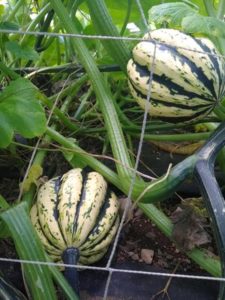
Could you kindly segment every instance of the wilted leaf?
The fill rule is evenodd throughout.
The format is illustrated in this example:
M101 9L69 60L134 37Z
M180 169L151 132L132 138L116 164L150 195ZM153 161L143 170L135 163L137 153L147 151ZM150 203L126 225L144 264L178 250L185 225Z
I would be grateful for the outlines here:
M39 59L39 55L38 54L35 50L28 46L24 47L20 45L15 41L8 41L10 42L6 42L5 45L6 49L12 53L15 57L17 59L38 60Z
M21 183L21 187L23 190L23 192L27 192L30 188L31 185L33 184L37 185L38 178L42 175L43 171L42 167L38 164L33 164L30 169L27 177L23 183L22 185Z
M159 24L166 22L170 24L172 24L176 26L180 26L181 23L183 18L189 16L196 15L198 11L195 9L184 3L178 2L174 2L176 3L166 3L159 5L153 6L149 11L149 21L151 22L153 21Z
M42 95L38 90L30 81L25 79L20 78L16 80L11 82L3 91L0 95L0 147L7 147L10 143L12 141L13 133L16 132L27 138L32 138L36 136L43 134L46 128L46 120L44 110L38 101Z
M211 241L210 237L204 228L204 218L196 214L192 208L188 207L183 209L178 207L171 217L172 221L174 225L172 233L172 238L175 242L179 248L185 251L190 251L196 246L198 246L209 243Z

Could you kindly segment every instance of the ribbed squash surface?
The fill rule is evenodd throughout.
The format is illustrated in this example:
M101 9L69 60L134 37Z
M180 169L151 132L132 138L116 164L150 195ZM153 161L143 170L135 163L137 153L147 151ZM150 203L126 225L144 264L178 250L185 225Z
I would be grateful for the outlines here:
M146 41L142 41L135 46L133 50L133 58L128 61L127 69L131 93L143 109L145 108L146 99L149 92L150 82L150 71L154 63L153 71L154 69L153 79L151 83L150 115L171 121L175 121L180 120L187 121L207 115L225 95L225 66L223 58L219 54L214 45L209 39L203 38L194 38L191 36L174 29L159 29L143 36Z
M31 220L46 250L54 260L60 261L63 251L70 247L75 247L79 249L80 258L78 263L85 264L90 264L100 259L106 252L117 230L119 223L119 218L118 213L119 207L119 203L115 194L108 189L106 181L99 173L95 172L84 173L81 169L77 168L71 170L62 176L54 178L45 183L39 190L36 203L31 210Z

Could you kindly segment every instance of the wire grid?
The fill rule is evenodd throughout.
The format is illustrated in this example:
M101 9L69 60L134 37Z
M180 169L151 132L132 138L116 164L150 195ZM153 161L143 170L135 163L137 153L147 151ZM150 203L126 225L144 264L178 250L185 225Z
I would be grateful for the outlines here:
M104 271L108 273L107 280L104 291L104 299L107 299L112 275L114 273L127 273L139 275L158 276L174 278L181 278L201 280L207 280L225 282L225 278L218 277L204 276L188 275L180 274L144 271L136 270L116 269L112 267L112 260L115 254L121 232L128 210L132 192L134 187L135 178L138 173L138 169L142 148L148 113L150 108L151 93L151 89L155 65L156 45L161 43L155 40L154 54L152 60L151 68L149 74L150 79L149 82L148 94L146 98L146 103L143 118L141 132L133 174L124 210L112 248L106 267L71 265L62 263L46 262L15 259L0 257L0 261L24 264L44 265L66 267L99 271ZM121 37L113 36L89 35L78 34L62 33L36 32L34 31L26 31L8 30L0 29L0 33L9 33L7 34L15 33L23 35L31 35L35 36L40 35L56 37L84 38L84 39L115 40L137 41L141 41L144 39L140 38ZM32 153L22 184L26 179L28 175L41 140L41 138L39 138ZM143 22L147 26L147 21L145 17L143 9L139 0L135 0ZM57 98L50 112L47 122L47 125L50 121L54 110L58 103L58 98ZM204 54L206 53L180 46L175 48L177 48ZM209 53L209 55L225 58L225 56ZM21 198L22 194L19 194L19 199ZM148 38L152 40L150 34Z

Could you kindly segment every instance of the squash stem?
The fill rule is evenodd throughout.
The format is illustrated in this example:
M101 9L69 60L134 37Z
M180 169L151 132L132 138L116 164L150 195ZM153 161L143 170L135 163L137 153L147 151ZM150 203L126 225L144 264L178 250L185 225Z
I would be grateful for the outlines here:
M78 296L79 296L79 275L78 271L76 267L72 267L73 264L73 266L77 265L79 258L79 251L78 249L74 247L70 247L65 250L62 255L62 259L64 263L65 264L72 265L70 266L66 266L65 268L64 275L70 285Z

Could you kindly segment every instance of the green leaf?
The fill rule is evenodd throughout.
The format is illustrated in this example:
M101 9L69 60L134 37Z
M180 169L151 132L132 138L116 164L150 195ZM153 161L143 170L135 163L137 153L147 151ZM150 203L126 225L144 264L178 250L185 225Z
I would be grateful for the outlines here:
M196 15L198 11L195 9L184 3L178 2L174 2L176 3L165 3L160 5L154 6L149 10L149 21L152 22L152 21L158 23L156 24L161 24L165 22L166 22L175 26L180 26L181 22L184 17L189 16Z
M63 154L65 158L73 167L74 168L85 168L87 165L87 163L85 162L79 157L77 155L70 152L63 152Z
M0 4L0 15L1 17L4 13L4 9L5 11L4 5Z
M30 219L28 215L27 207L27 203L23 202L18 205L12 208L11 208L0 214L1 219L6 223L10 231L16 247L17 252L21 260L40 261L46 261L45 257L45 253L43 249L40 241L33 227ZM39 264L23 264L25 274L26 282L32 295L32 299L36 300L41 299L56 299L56 295L54 286L51 274L48 266Z
M0 194L0 211L3 210L8 209L10 206L4 197Z
M9 84L3 91L0 95L0 147L7 147L10 143L12 141L13 133L16 132L27 138L32 138L36 136L43 134L46 128L46 120L45 116L44 111L38 100L42 95L34 85L25 79L19 78Z
M38 60L39 58L39 56L37 52L31 47L26 46L26 47L21 46L18 42L14 41L8 41L10 42L6 42L5 45L6 49L12 53L15 57L17 59L35 60Z
M105 3L113 20L113 23L120 28L123 26L125 18L127 13L128 7L132 1L132 7L130 16L128 21L139 25L140 28L145 27L145 23L144 25L143 22L142 16L139 10L139 8L136 4L134 0L120 0L119 4L118 6L118 1L112 0L104 0ZM141 0L141 6L143 10L145 16L147 19L147 13L149 9L152 5L156 5L162 2L159 0L151 0L153 1L145 0ZM85 11L85 12L89 12L88 11L85 1L84 4L81 5L81 9Z
M63 155L66 160L74 167L72 168L85 168L87 165L88 164L84 161L83 161L81 157L75 153L70 151L63 151ZM73 138L69 138L67 139L75 144L76 142L77 141Z
M2 22L0 22L0 29L7 30L19 30L19 26L15 23L6 21Z
M160 25L166 22L171 26L180 27L184 32L196 34L202 34L207 35L213 37L225 38L225 24L224 22L213 17L205 16L198 13L198 9L185 3L179 2L173 3L166 3L159 5L153 6L149 11L149 21L152 22L152 21Z
M0 222L0 238L4 238L9 236L10 235L6 225L1 219ZM6 200L1 194L0 196L0 212L9 208L10 206Z
M10 233L8 229L6 224L1 220L0 221L0 238L5 238L10 237Z
M213 17L210 17L198 15L191 15L193 16L188 16L183 19L182 22L182 28L185 32L192 33L198 33L205 34L211 36L225 38L225 23Z

